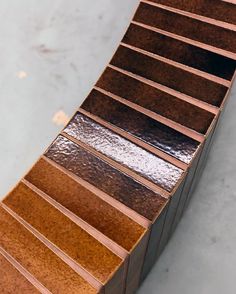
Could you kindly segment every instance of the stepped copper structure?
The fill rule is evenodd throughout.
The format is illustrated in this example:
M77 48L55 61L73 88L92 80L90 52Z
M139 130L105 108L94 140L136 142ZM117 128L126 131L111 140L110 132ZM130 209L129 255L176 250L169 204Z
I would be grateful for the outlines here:
M229 94L236 68L236 5L230 1L212 0L147 0L141 1L133 19L113 58L85 101L65 128L29 172L0 204L0 293L80 293L129 294L134 293L145 278L172 235L191 198L194 189L201 175Z

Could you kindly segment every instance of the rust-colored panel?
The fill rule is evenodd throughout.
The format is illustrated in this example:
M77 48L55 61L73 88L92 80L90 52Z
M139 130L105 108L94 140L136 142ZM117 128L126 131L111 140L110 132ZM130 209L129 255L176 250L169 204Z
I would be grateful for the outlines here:
M84 102L81 107L96 116L97 116L128 133L136 137L146 143L168 154L185 163L190 163L194 156L200 143L193 139L139 112L107 96L100 92L93 90Z
M2 201L12 210L40 233L64 252L98 280L104 284L113 276L115 272L122 264L122 260L94 238L45 200L33 191L23 183L21 183Z
M201 48L192 45L151 30L135 24L131 24L127 32L124 37L122 42L158 55L177 62L184 65L191 67L216 76L229 80L231 80L233 76L236 66L236 61L234 60Z
M127 257L130 253L128 270L127 281L131 280L134 276L138 281L141 272L145 250L143 250L142 255L136 253L138 245L143 247L141 248L146 248L148 239L149 232L145 233L145 229L130 219L126 216L122 214L92 193L84 188L74 180L64 173L48 163L46 160L41 159L26 177L27 179L59 203L87 222L126 250ZM158 206L158 210L155 215L158 222L158 215L167 204L168 200L156 195L156 200L155 205ZM109 248L114 249L114 244L108 245ZM112 287L110 282L106 287ZM104 176L100 179L104 179ZM133 272L135 269L135 275Z
M115 208L107 203L63 172L43 159L41 159L33 168L26 177L26 179L42 191L89 224L127 250L130 251L142 235L144 232L144 228L139 225ZM164 203L164 199L160 199L160 203Z
M204 22L200 20L194 19L190 17L172 12L159 7L145 3L141 3L138 9L134 18L135 21L142 23L179 35L225 50L236 53L236 32L219 26Z
M150 181L171 192L175 186L181 179L183 171L175 166L129 141L85 116L78 112L69 124L65 129L64 132L106 156L128 168Z
M18 293L31 294L35 294L40 293L20 272L4 257L0 254L0 286L1 294L14 294Z
M41 282L50 291L54 293L83 293L90 294L99 293L94 288L74 271L49 249L32 234L20 224L0 206L0 246L5 250L18 262Z
M150 80L163 85L190 96L196 98L200 100L216 106L220 106L227 92L228 88L225 86L209 80L191 73L179 68L173 66L164 62L138 52L124 46L120 46L117 51L112 60L111 63L113 65Z
M200 133L205 134L209 128L215 115L186 101L180 99L156 88L113 69L108 66L96 85L126 100L136 104L152 112L163 116L180 124Z
M203 16L211 18L225 22L236 24L236 5L232 3L223 0L180 0L149 0L152 2L159 4L161 4L175 8L189 12Z

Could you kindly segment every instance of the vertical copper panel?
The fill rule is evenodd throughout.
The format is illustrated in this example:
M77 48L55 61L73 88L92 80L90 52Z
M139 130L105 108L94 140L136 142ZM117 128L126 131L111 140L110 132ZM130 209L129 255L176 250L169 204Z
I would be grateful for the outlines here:
M201 176L204 170L205 165L212 145L214 140L214 137L220 118L219 116L218 118L215 123L215 124L210 133L209 133L204 145L202 154L201 154L200 158L193 181L188 194L184 208L184 210L186 210L191 199L193 195L194 191L195 188L200 179Z
M159 245L161 240L163 230L167 214L169 207L168 205L162 212L158 220L154 221L150 234L149 245L146 252L145 259L140 279L140 283L145 279L156 261L158 252Z
M127 277L126 294L131 294L135 292L138 288L140 282L140 278L143 265L145 260L145 256L147 248L149 245L149 241L150 231L148 231L143 238L142 242L140 241L136 246L131 255L129 262L129 266L127 274Z
M172 225L175 219L176 210L177 210L182 194L186 179L182 182L178 189L175 193L170 199L169 209L168 209L164 225L162 233L160 242L156 252L155 260L159 258L160 255L164 249L169 239L171 232Z
M59 293L87 293L99 293L93 287L75 272L56 255L32 234L20 224L1 207L0 208L0 246L5 250L27 270L39 280L49 291Z
M173 189L176 184L180 181L183 171L179 168L158 157L129 141L92 120L78 112L64 131L64 132L108 157L126 167L150 181L169 191Z
M120 46L118 49L111 62L111 64L118 67L148 79L155 82L162 84L175 90L193 97L216 106L220 106L227 92L228 88L225 86L196 75L179 68L173 66L164 62L138 52L124 46Z
M156 88L131 77L111 68L107 67L105 71L99 80L97 86L124 99L140 106L156 114L158 114L189 128L200 133L205 134L210 126L215 115L188 102L180 99Z
M211 24L183 15L172 12L159 7L145 3L141 3L134 18L135 21L149 25L154 27L186 37L218 48L226 50L231 52L236 53L236 32L216 25Z
M212 52L186 43L181 41L143 27L135 24L131 24L129 28L124 37L122 42L139 48L158 55L177 62L185 65L202 71L228 80L232 79L236 66L236 61L232 59L223 56Z
M175 0L149 0L152 2L165 5L186 11L196 14L222 21L234 24L236 24L236 8L235 4L220 0L181 0L183 1Z
M5 204L12 210L46 238L71 258L99 281L104 284L113 276L115 272L122 264L122 260L82 229L78 225L74 223L62 213L38 195L23 183L20 183L3 202ZM122 280L118 282L122 285L123 276Z
M18 293L31 294L35 294L40 293L20 272L4 257L0 253L0 285L1 293L4 294L13 294Z
M169 238L171 237L177 226L182 216L187 198L188 198L189 194L192 184L194 178L198 167L201 155L204 149L202 146L197 155L194 159L190 166L187 174L186 175L185 183L183 189L182 194L180 198L178 206L175 212L175 216L173 221L171 225L171 229L170 231Z
M193 139L141 113L97 91L93 90L84 102L81 107L96 116L97 116L134 136L146 143L186 163L190 163L200 144L200 143Z

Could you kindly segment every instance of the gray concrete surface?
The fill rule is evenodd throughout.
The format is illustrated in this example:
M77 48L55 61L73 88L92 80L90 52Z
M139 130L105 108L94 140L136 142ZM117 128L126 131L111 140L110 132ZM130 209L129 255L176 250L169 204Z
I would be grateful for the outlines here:
M112 55L121 38L138 2L137 0L79 0L75 1L71 0L0 0L0 115L1 119L0 132L0 197L3 197L31 166L52 140L63 126L64 116L71 116L86 96ZM205 171L189 208L167 248L138 293L155 294L235 294L236 258L236 191L235 173L236 169L236 134L235 130L236 88L234 86L233 94L227 108Z

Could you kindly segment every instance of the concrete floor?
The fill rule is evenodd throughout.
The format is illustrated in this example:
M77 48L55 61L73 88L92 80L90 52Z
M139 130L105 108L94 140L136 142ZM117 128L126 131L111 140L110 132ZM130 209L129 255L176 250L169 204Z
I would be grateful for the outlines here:
M31 166L38 157L45 149L63 126L64 121L71 116L84 99L111 57L121 38L138 3L138 0L89 0L51 0L0 0L0 115L1 119L0 132L0 197L3 197ZM160 259L139 291L138 294L171 294L236 294L235 280L236 272L236 191L236 158L235 154L236 146L235 118L236 100L236 86L235 86L206 168L195 195L174 236Z

